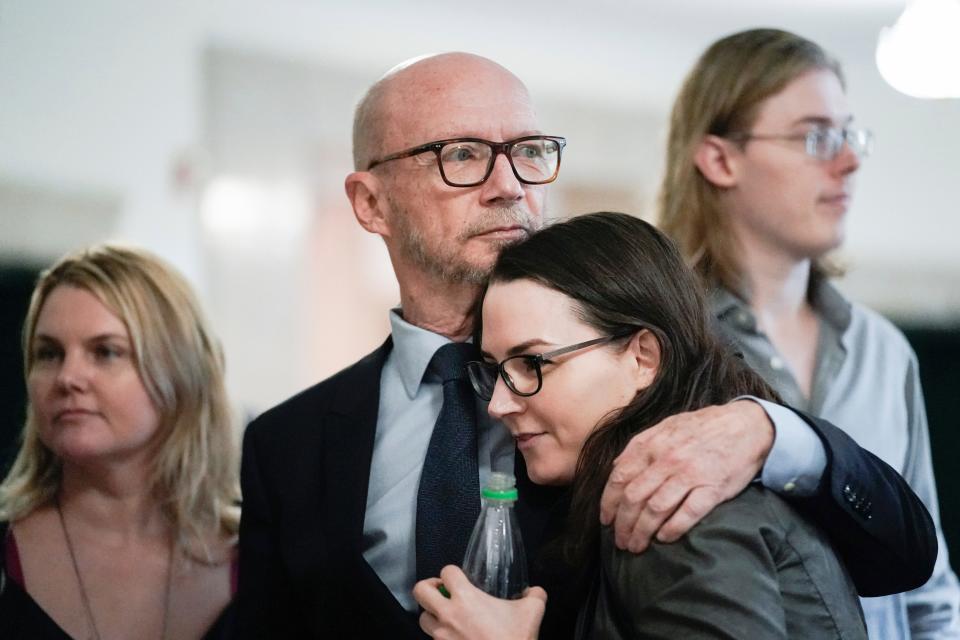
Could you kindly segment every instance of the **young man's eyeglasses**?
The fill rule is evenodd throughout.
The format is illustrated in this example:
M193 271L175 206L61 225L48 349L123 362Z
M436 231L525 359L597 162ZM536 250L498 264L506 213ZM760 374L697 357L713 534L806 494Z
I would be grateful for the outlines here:
M384 163L429 152L434 152L441 177L446 184L456 187L472 187L484 183L491 175L497 155L503 153L507 158L517 179L524 184L544 184L554 181L558 175L562 150L567 143L563 137L535 135L522 137L504 142L493 142L477 138L457 138L432 142L386 156L369 164L368 171Z
M832 160L839 155L844 144L848 145L853 153L859 158L867 157L872 150L874 141L872 132L866 129L852 128L817 128L805 133L785 135L763 134L755 134L748 132L735 132L725 135L729 139L737 141L766 140L788 140L805 141L805 152L809 155L820 160L828 161Z
M542 364L550 364L550 359L584 349L591 346L607 343L630 334L621 334L612 336L602 337L579 343L541 354L523 354L510 357L498 363L479 361L468 362L466 366L475 393L484 400L489 401L492 397L498 376L502 378L508 389L517 395L525 397L533 396L542 389Z

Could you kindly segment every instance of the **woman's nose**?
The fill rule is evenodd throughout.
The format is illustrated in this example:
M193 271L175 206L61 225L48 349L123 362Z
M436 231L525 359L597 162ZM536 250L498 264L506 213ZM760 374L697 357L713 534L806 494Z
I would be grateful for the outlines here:
M505 416L522 410L522 402L523 398L515 394L507 387L502 378L498 376L488 407L488 412L491 417L500 420Z
M63 391L85 390L89 382L89 368L88 364L82 356L78 354L66 353L63 357L58 370L56 379L57 385Z

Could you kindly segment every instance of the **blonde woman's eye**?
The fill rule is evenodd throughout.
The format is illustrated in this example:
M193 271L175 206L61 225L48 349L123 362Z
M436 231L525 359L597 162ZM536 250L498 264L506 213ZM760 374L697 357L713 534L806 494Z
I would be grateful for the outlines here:
M109 362L122 358L126 352L122 348L110 345L100 345L95 348L94 353L95 357L100 361Z
M50 345L43 345L35 348L34 353L34 360L37 362L50 362L59 358L61 354L60 350Z

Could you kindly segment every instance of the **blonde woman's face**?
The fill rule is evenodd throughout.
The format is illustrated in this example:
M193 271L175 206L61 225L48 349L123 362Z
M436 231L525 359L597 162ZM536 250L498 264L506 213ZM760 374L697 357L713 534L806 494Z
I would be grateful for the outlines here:
M123 322L87 290L61 284L49 294L40 311L30 349L33 364L28 374L28 392L41 441L66 463L133 461L146 465L159 431L159 415L145 388L138 371L129 332Z

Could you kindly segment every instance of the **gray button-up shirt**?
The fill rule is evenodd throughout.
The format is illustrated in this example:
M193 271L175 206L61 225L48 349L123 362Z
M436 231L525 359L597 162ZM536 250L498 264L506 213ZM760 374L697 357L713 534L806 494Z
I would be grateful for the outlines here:
M929 510L935 523L940 551L932 578L925 586L904 594L862 600L870 637L894 640L909 638L960 638L960 589L948 561L946 545L941 530L931 457L927 422L915 354L900 331L880 315L846 299L826 281L812 288L811 301L819 320L819 334L811 396L805 397L787 364L766 335L759 328L748 303L723 288L711 292L711 303L722 332L741 350L747 362L780 393L786 403L823 418L845 429L855 440L901 473Z

